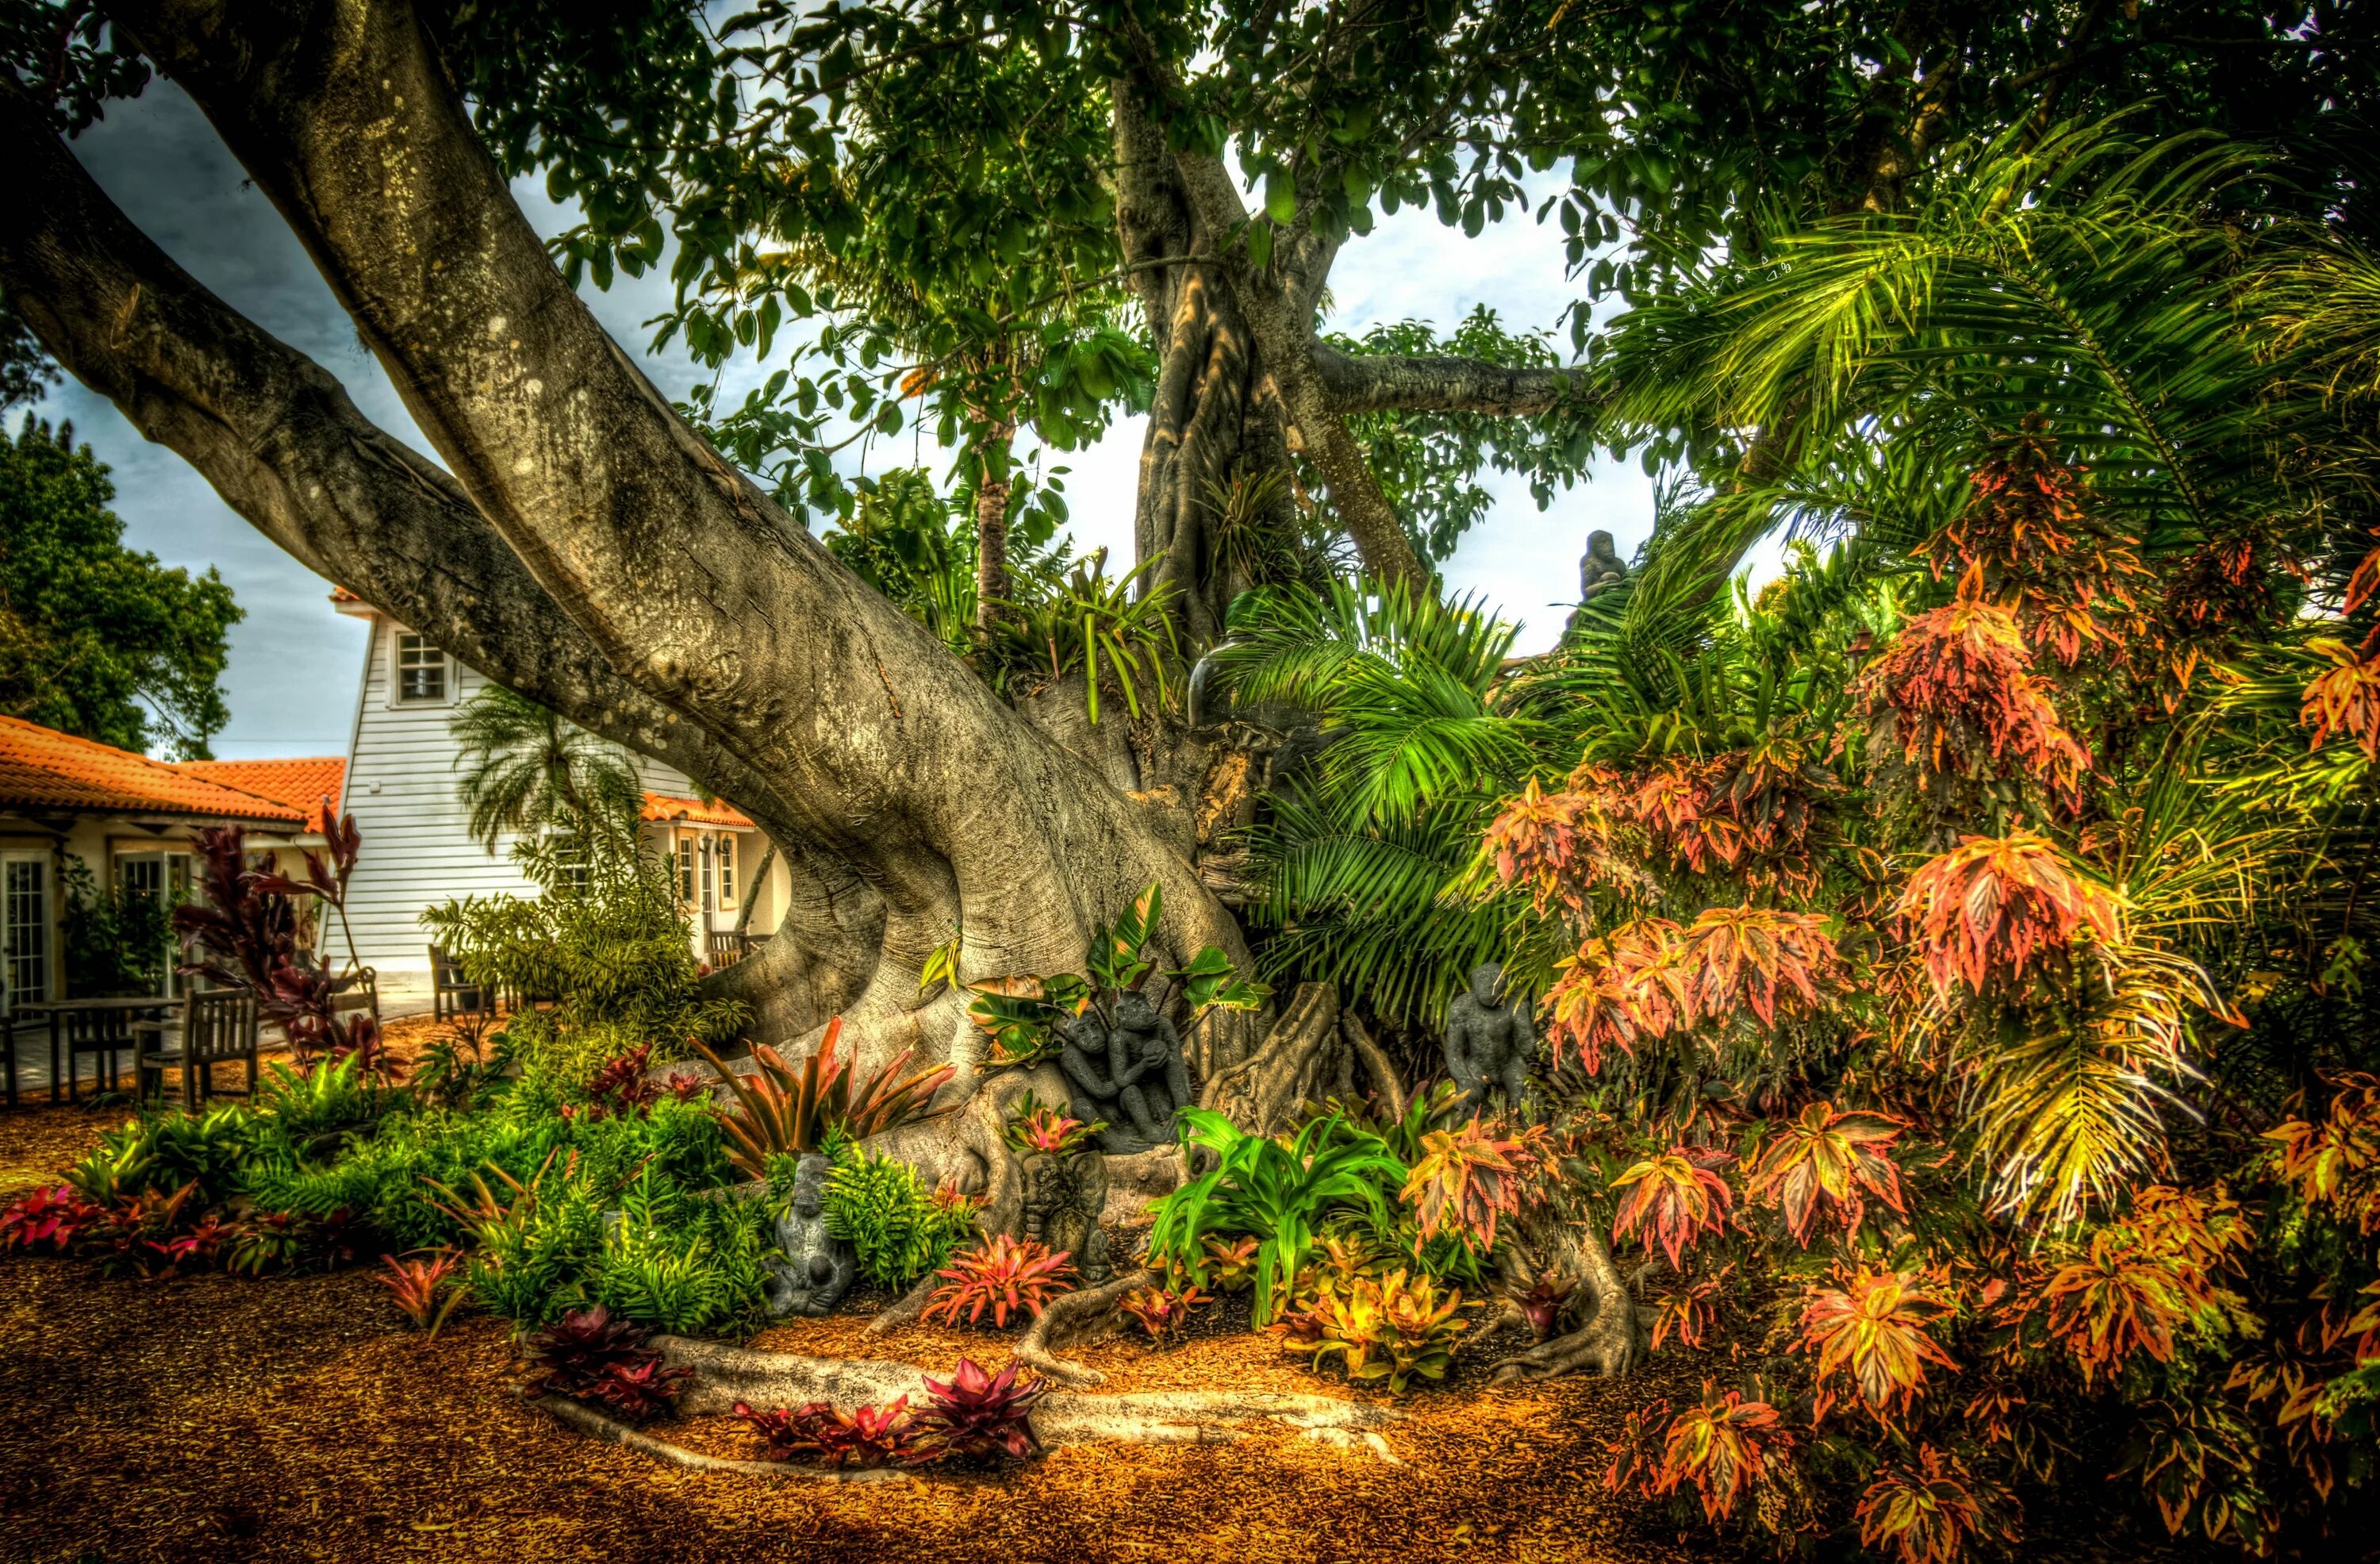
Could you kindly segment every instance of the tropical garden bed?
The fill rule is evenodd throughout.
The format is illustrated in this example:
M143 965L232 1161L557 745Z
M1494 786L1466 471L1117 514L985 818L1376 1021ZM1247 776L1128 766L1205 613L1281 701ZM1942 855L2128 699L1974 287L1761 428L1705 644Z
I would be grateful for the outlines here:
M1602 1443L1646 1390L1690 1395L1700 1369L1686 1357L1660 1360L1649 1378L1618 1386L1585 1377L1487 1389L1460 1363L1443 1390L1401 1401L1397 1468L1261 1429L1238 1444L1070 1447L1010 1470L844 1488L696 1472L576 1434L516 1396L509 1330L500 1322L464 1314L431 1338L406 1326L362 1269L261 1281L209 1273L152 1281L101 1278L78 1261L32 1259L0 1266L0 1551L32 1561L409 1558L639 1559L1181 1558L1191 1535L1201 1548L1253 1558L1411 1558L1422 1544L1442 1556L1652 1564L1712 1557L1703 1539L1682 1540L1666 1516L1601 1491ZM1082 1353L1123 1387L1164 1388L1244 1377L1318 1387L1269 1342L1217 1326L1167 1353L1120 1341ZM40 1108L0 1118L0 1161L14 1180L61 1171L109 1121L79 1110ZM1005 1338L918 1327L874 1347L941 1369L961 1350L998 1365ZM766 1330L755 1344L815 1352L857 1349L866 1316L856 1313ZM727 1459L752 1459L758 1443L736 1419L703 1417L671 1425L674 1442ZM2060 1558L2158 1558L2129 1537L2060 1546Z

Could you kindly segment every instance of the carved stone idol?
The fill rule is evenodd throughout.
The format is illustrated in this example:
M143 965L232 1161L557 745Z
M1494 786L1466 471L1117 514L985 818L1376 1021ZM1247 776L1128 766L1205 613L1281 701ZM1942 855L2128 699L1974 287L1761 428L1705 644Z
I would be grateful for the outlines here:
M1138 994L1125 993L1117 1003L1114 1027L1107 1027L1093 1009L1072 1020L1059 1062L1071 1085L1075 1117L1108 1124L1098 1137L1102 1152L1127 1155L1172 1142L1175 1113L1191 1103L1187 1069L1178 1031Z
M1597 530L1590 532L1586 550L1580 562L1580 602L1585 603L1593 599L1625 579L1628 568L1617 557L1612 534L1607 531Z
M852 1246L827 1232L822 1203L832 1162L822 1154L803 1155L798 1161L792 1202L775 1228L783 1257L771 1260L766 1289L771 1315L779 1319L794 1314L822 1317L833 1309L850 1287L857 1266Z
M1501 1092L1512 1112L1526 1113L1528 1103L1528 1069L1537 1047L1533 1007L1524 1002L1507 1002L1501 993L1502 969L1498 963L1484 963L1472 969L1467 988L1449 1005L1443 1056L1451 1077L1462 1093L1451 1106L1457 1118L1490 1109L1490 1093Z
M1024 1237L1040 1240L1050 1252L1069 1253L1082 1284L1088 1286L1103 1283L1112 1275L1108 1239L1099 1223L1109 1194L1109 1179L1104 1156L1086 1149L1072 1155L1036 1152L1022 1158L1024 1191Z

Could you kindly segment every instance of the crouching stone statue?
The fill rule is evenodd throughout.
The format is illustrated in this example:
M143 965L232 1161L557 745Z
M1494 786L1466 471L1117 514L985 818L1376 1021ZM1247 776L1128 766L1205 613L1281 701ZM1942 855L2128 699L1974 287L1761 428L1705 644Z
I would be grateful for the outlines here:
M830 1314L849 1289L857 1266L852 1246L828 1233L822 1205L831 1162L827 1156L814 1153L799 1157L792 1202L775 1228L782 1257L771 1260L766 1290L771 1315L779 1319L792 1314L820 1316Z
M1107 1122L1098 1138L1102 1151L1111 1155L1131 1155L1172 1142L1175 1114L1192 1103L1185 1058L1178 1031L1139 995L1127 992L1117 1000L1115 1024L1109 1029L1093 1008L1070 1021L1060 1064L1071 1085L1075 1117Z

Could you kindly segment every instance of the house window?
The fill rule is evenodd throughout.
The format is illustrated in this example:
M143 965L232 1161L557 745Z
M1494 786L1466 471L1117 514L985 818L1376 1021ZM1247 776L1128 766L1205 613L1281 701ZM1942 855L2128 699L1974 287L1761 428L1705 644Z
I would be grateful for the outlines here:
M712 911L715 906L714 866L716 856L712 837L706 835L698 838L700 910L705 912Z
M732 910L735 905L735 838L734 835L722 833L716 837L716 868L719 905Z
M51 946L48 896L49 863L45 856L23 855L0 859L0 963L5 963L6 994L11 1005L47 999Z
M678 895L681 903L690 907L695 904L698 893L695 842L691 837L680 836L676 844Z
M395 635L395 699L398 704L431 704L447 703L451 680L446 654L420 634L400 631Z
M162 902L170 909L192 898L191 858L187 852L160 851L121 854L115 859L119 896L128 904L134 901ZM160 995L170 997L177 996L182 988L177 962L171 959L170 951L161 954Z

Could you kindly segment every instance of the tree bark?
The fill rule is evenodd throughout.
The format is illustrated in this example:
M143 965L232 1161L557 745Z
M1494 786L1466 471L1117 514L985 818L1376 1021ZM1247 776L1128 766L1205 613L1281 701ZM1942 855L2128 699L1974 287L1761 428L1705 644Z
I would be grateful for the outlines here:
M1139 564L1150 566L1147 590L1172 589L1177 595L1177 623L1186 647L1204 647L1219 638L1234 585L1216 556L1213 498L1235 480L1288 469L1286 421L1233 299L1219 286L1219 238L1196 223L1184 198L1163 131L1142 113L1127 83L1118 82L1113 91L1117 178L1117 220L1123 257L1133 275L1160 366L1144 442L1135 513L1135 541ZM1266 523L1284 530L1294 523L1284 497ZM1189 258L1170 266L1148 264L1167 256Z
M245 375L220 369L222 340L194 347L128 278L116 291L152 332L151 357L197 360L145 410L146 385L90 374L95 387L179 434L237 509L305 544L298 557L335 571L385 555L383 494L398 486L423 492L412 603L402 607L385 578L355 579L355 590L433 636L454 637L492 675L584 721L593 694L537 689L516 669L583 649L585 681L633 709L703 757L683 768L753 811L789 859L811 862L855 959L798 999L771 1004L767 1030L782 1037L844 1010L866 1066L904 1046L971 1066L973 1034L953 989L918 1004L917 974L929 953L957 935L962 979L1079 967L1088 930L1156 879L1172 914L1160 945L1177 959L1209 942L1245 960L1237 926L1128 802L1021 721L918 627L862 584L687 429L565 285L511 198L407 7L361 0L128 0L111 13L143 51L190 93L302 240L454 474L450 481L338 405L284 438L265 417L235 434L216 416L249 395ZM27 177L30 155L12 161L6 263L11 298L79 374L104 362L114 321L58 306L29 254L105 273L119 258L81 245ZM387 473L343 506L318 502L342 441L349 466ZM781 1002L788 960L764 958L729 969L736 984ZM288 352L207 299L266 358ZM280 441L284 471L240 453ZM655 738L588 724L649 753ZM345 404L334 386L314 386L316 404Z
M1014 425L1001 424L988 436L978 454L979 465L975 504L978 548L976 624L988 632L1000 617L1000 604L1013 597L1007 564L1007 508L1013 486L1009 472Z

